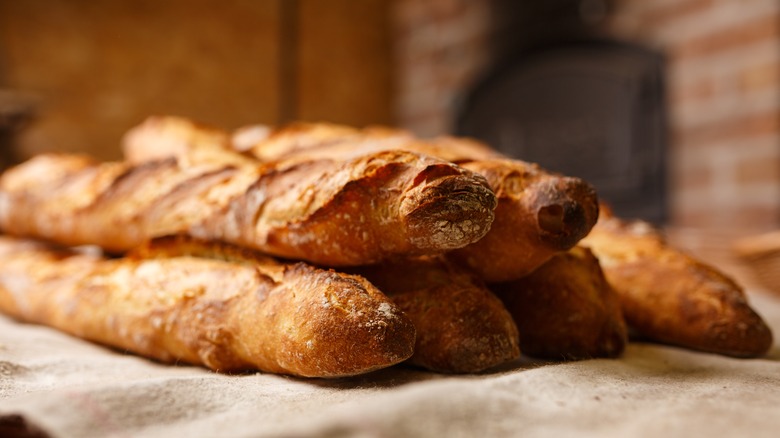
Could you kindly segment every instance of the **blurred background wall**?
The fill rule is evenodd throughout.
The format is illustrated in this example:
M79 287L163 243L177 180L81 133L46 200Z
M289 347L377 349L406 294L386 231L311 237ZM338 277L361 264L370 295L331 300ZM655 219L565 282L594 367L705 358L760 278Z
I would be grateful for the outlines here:
M351 124L392 123L391 34L389 30L388 3L382 0L295 1L291 0L164 0L0 0L0 89L4 87L32 94L38 104L34 122L18 138L17 145L23 157L46 150L86 151L105 159L119 158L118 140L123 132L150 114L177 114L229 129L251 123L276 124L295 119L329 120Z
M354 125L395 124L424 136L452 133L480 134L505 151L551 160L545 166L599 180L622 209L673 226L749 230L776 228L780 222L780 3L776 0L555 0L545 1L473 0L225 0L218 3L204 0L0 0L0 122L7 125L4 150L11 148L16 160L47 150L84 151L105 159L119 158L118 142L123 132L151 114L179 114L228 129L251 123L279 124L292 120L330 121ZM632 67L613 62L610 53L631 53ZM547 71L557 72L537 82L517 81ZM492 116L512 109L519 100L521 116ZM474 97L492 86L494 99Z

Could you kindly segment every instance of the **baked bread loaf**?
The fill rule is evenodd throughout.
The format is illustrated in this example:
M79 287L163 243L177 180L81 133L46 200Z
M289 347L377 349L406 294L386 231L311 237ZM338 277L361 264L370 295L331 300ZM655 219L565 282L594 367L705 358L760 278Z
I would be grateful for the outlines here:
M251 261L238 262L181 255L166 255L166 246L181 252L182 243L173 238L163 240L131 257L110 259L69 250L57 250L41 243L1 236L0 241L0 310L20 320L47 325L77 336L165 362L185 362L203 365L220 372L250 369L308 377L335 377L359 374L398 363L412 355L415 338L414 326L393 303L363 278L315 268L303 263L282 264L268 258L255 258Z
M470 139L443 137L423 141L404 131L379 127L360 129L331 124L294 123L277 129L260 129L261 135L254 137L254 146L241 145L236 148L246 149L262 162L284 162L288 165L322 159L350 161L357 156L397 150L405 150L436 157L455 163L485 177L498 198L497 214L489 232L482 239L453 253L453 257L466 264L488 282L508 281L528 274L555 254L572 248L594 225L598 216L598 203L596 193L592 186L580 179L551 173L536 165L504 157L484 144ZM163 153L190 161L209 155L202 152L204 143L218 149L230 143L224 140L214 141L214 131L175 117L150 119L131 131L124 141L125 154L129 157L154 158Z
M511 316L498 298L474 275L441 257L423 257L388 262L378 265L351 268L350 272L357 273L365 277L391 298L415 324L417 335L415 352L407 362L430 370L446 373L473 373L488 369L520 357L517 328Z
M583 180L548 172L537 165L505 157L480 142L465 138L441 137L424 141L416 138L404 131L376 127L360 130L339 125L295 123L272 132L248 150L260 160L302 160L328 156L348 159L356 154L396 149L408 150L445 159L486 177L498 200L495 218L490 230L484 238L453 253L454 257L474 270L487 282L500 282L522 277L531 272L557 253L570 249L591 230L598 217L598 199L594 188Z
M516 320L520 334L520 347L524 354L532 357L556 360L574 360L601 357L616 357L622 353L628 341L627 329L616 293L607 282L598 261L589 249L579 246L556 255L528 276L508 282L490 285Z
M600 261L607 279L617 293L628 325L641 336L647 339L696 350L737 357L755 357L764 355L772 345L772 333L764 321L750 306L743 290L737 283L719 271L668 245L660 232L648 223L640 221L628 221L605 215L581 244L591 248Z
M348 268L349 273L365 278L387 295L415 326L417 336L413 355L406 362L433 371L447 373L471 373L485 370L517 358L519 353L517 328L511 316L497 297L490 292L484 284L472 275L441 257L422 257L411 259L401 259L374 265ZM130 254L140 258L193 256L246 264L262 263L267 258L254 251L223 244L217 244L178 237L174 242L169 239L156 239L154 245L144 245Z
M378 262L392 256L434 254L464 246L483 237L492 223L496 197L481 176L444 161L412 152L384 151L345 161L313 160L289 166L271 163L241 166L212 159L196 161L173 158L134 165L126 163L93 163L83 157L50 154L38 156L4 173L0 179L0 228L9 234L39 237L70 245L95 244L115 253L128 250L155 236L184 233L206 240L221 240L279 256L331 266L347 266Z
M502 282L524 277L539 267L555 255L573 248L591 229L598 219L599 205L595 189L583 180L550 173L536 165L517 160L500 158L462 163L463 167L485 176L498 199L494 221L488 234L477 242L453 251L451 256L475 271L487 282Z

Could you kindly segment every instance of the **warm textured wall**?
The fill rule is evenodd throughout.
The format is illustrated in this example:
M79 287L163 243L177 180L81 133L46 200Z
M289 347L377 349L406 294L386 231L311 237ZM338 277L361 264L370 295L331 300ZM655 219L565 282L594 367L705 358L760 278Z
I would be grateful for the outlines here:
M685 226L705 226L725 228L772 228L780 225L780 3L776 0L652 0L621 0L610 28L614 35L654 47L664 52L668 60L667 82L672 140L669 163L671 167L671 206L674 224Z
M299 0L299 40L297 69L300 73L297 83L297 119L316 121L324 120L360 126L372 124L391 124L395 122L393 107L394 97L394 77L388 0Z
M230 129L249 123L275 123L292 119L329 120L359 125L392 122L392 80L386 0L185 0L0 0L0 71L0 86L36 93L41 99L37 120L17 141L23 156L49 150L86 151L105 159L119 158L118 142L123 132L150 114L178 114ZM281 28L284 11L291 12L293 26Z
M219 125L233 125L255 121L273 122L275 117L277 94L277 2L232 1L216 3L207 0L135 1L106 1L32 0L0 2L0 46L4 49L7 83L14 88L37 93L42 99L37 121L21 140L24 155L47 150L88 151L103 158L117 158L119 135L151 113L172 113L188 116Z
M450 132L454 129L453 122L453 112L466 88L473 83L489 62L488 40L490 25L490 13L489 2L485 0L397 0L393 2L396 61L396 104L397 118L400 125L420 135L429 136Z

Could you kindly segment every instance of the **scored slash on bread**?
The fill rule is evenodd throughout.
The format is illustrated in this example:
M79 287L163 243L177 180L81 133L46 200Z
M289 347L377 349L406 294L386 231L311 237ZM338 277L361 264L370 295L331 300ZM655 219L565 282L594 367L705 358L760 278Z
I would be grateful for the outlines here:
M534 164L508 158L476 141L450 137L421 140L404 131L378 127L355 129L338 125L297 123L280 129L247 127L231 135L178 118L156 117L129 131L123 142L127 162L99 164L76 155L41 155L0 176L0 228L8 233L50 239L65 245L96 244L125 257L105 260L10 238L0 238L0 267L0 309L20 319L52 325L71 333L161 360L199 363L217 370L255 369L304 376L333 377L362 373L403 361L435 371L457 373L482 371L518 357L520 345L525 355L553 359L576 359L619 356L626 344L625 314L631 328L659 341L739 357L761 356L771 343L771 332L747 304L739 287L718 273L666 246L596 226L600 208L594 188L580 179L548 172ZM313 267L300 260L348 271L343 273ZM284 264L257 251L300 262ZM590 232L589 249L575 246ZM638 265L625 253L643 254Z
M126 251L153 237L184 232L203 239L221 240L276 255L331 266L345 266L377 262L396 255L435 254L467 245L484 236L494 218L495 197L483 177L442 160L403 151L384 151L343 162L315 160L282 167L269 164L242 166L214 160L207 163L168 159L134 165L126 163L94 163L70 155L42 154L4 173L0 180L0 228L10 234L44 238L68 245L95 244L114 252Z
M517 329L512 318L497 298L477 279L439 257L398 260L377 265L350 268L348 274L333 273L333 275L352 279L364 278L388 296L415 327L417 336L413 355L406 362L433 371L449 373L467 373L478 372L517 358L519 354ZM250 265L275 266L275 262L255 251L229 245L191 239L183 236L173 236L156 240L131 252L131 256L139 259L190 256Z
M560 175L544 170L540 166L507 157L477 141L447 136L426 140L421 140L402 130L372 127L361 130L334 124L295 123L269 132L248 149L249 153L262 161L279 160L295 161L325 157L332 159L348 159L356 154L399 149L416 152L450 161L485 177L498 198L495 218L488 233L481 239L454 252L455 258L477 272L486 282L497 282L511 280L527 275L557 253L570 249L591 230L598 217L598 201L595 189L582 179ZM182 120L172 119L168 123L181 126ZM148 131L155 131L154 121L149 121ZM187 148L180 145L188 140L179 136L180 150ZM174 143L173 135L162 136Z
M332 159L348 159L356 154L396 149L412 151L446 160L486 177L498 200L496 217L485 237L453 253L454 257L474 270L487 282L497 282L515 279L530 273L555 254L570 249L590 231L598 217L598 200L594 188L582 179L560 175L544 170L538 165L506 157L482 143L468 139L449 137L421 140L402 130L372 127L361 130L338 125L296 123L271 132L247 150L260 160L302 160L328 156ZM171 120L170 124L177 124L181 121Z
M547 172L536 165L504 157L479 142L459 138L445 137L423 142L402 131L369 129L363 131L331 125L296 124L270 133L248 150L258 158L290 156L299 159L307 154L320 155L353 149L375 150L391 147L401 147L446 159L486 177L498 200L494 221L488 234L477 242L451 252L450 256L473 269L487 282L517 282L512 286L529 285L550 291L548 296L515 296L508 302L520 329L522 350L530 355L580 357L610 355L622 350L619 310L614 305L616 295L631 328L650 339L699 350L739 357L752 357L764 355L772 343L772 331L747 303L744 293L736 283L716 270L668 246L655 234L641 237L618 219L606 218L597 225L599 206L595 189L582 180ZM557 315L573 312L602 311L605 328L587 344L580 333L563 334L555 339L555 328L545 324L526 324L529 318L539 317L554 300ZM586 264L586 256L573 259L574 253L562 254L584 238L598 258ZM524 299L537 307L524 313L516 311ZM587 268L599 274L576 276L576 272L584 273ZM603 281L599 261L603 264L608 284ZM563 277L570 279L568 284L557 283ZM567 297L562 294L568 287L572 288ZM599 316L595 315L591 322L598 324ZM556 260L544 265L553 256Z
M264 163L283 163L287 166L321 160L349 162L359 156L403 150L456 163L460 167L487 178L487 183L498 198L495 218L485 236L455 252L453 256L489 282L506 281L521 277L531 272L555 254L573 247L594 225L598 216L598 202L596 193L592 186L581 179L548 172L537 165L506 157L479 142L461 138L449 137L421 140L402 130L379 127L359 129L333 124L294 123L277 129L261 129L262 135L253 137L254 144L235 146ZM221 159L225 148L232 144L227 135L218 136L213 130L178 117L152 117L130 131L123 141L125 155L136 161L173 156L188 163L203 157ZM254 131L245 127L242 131Z
M519 354L517 329L514 322L501 303L474 275L442 258L436 257L402 257L376 264L350 268L349 272L364 276L388 295L415 324L418 336L414 354L407 362L431 370L450 373L478 372L516 358ZM218 162L225 151L225 136L219 137L214 131L183 119L156 117L133 129L125 137L124 152L133 162L142 163L146 160L174 157L179 160L193 164L206 160L211 163ZM362 151L340 143L341 153L335 155L324 150L324 154L295 157L285 156L281 167L305 166L312 162L334 160L343 154L345 160L350 162L361 156L379 156L398 153L385 147ZM342 135L353 136L353 130L345 128L314 130L313 139L330 141L343 140ZM374 129L370 137L378 139L398 135L398 131ZM215 256L208 244L199 251L209 256ZM421 217L438 220L436 214L420 213ZM360 135L353 140L367 140ZM437 239L435 233L425 238ZM434 205L431 210L440 210ZM208 152L215 149L222 152ZM437 172L448 171L440 168Z
M599 217L599 205L594 188L582 180L548 172L533 164L507 158L478 142L461 138L445 137L422 141L402 130L379 128L355 129L338 125L296 123L277 129L245 130L261 134L242 137L243 145L235 146L236 135L228 142L226 134L220 142L210 142L211 147L224 148L230 145L262 160L296 162L325 157L345 160L358 154L401 148L440 157L484 176L497 196L498 203L491 229L483 238L467 246L450 252L448 256L468 266L489 282L506 282L526 277L553 257L571 248L590 232ZM148 130L149 138L167 137L167 141L180 145L171 155L192 155L193 148L203 148L207 142L194 143L185 136L168 131L167 135L161 135L160 127L169 124L178 125L181 132L201 129L188 121L174 118L151 119L135 129ZM760 354L771 341L771 334L762 319L747 318L750 326L757 328L758 339L744 342L757 344L750 354ZM684 286L658 291L660 283L647 285L647 289L668 301L676 299L687 288L698 288L691 281L690 274L674 272L687 279ZM653 273L646 283L651 283L654 276L665 277L669 272L661 252L646 257L645 262ZM581 288L567 300L559 295L558 306L564 308L588 297L595 299L597 290L590 290L584 282L579 282ZM730 320L702 318L705 322L721 326L718 336L729 336L726 332L743 326L741 316ZM650 318L658 317L669 309L647 300L638 307ZM725 280L719 274L709 276L712 283L709 288L734 289L733 282ZM615 277L607 275L621 298L625 291ZM598 258L611 263L607 254L593 248ZM748 315L753 310L748 308L735 311L737 315ZM618 237L622 245L633 245L632 240ZM712 336L703 331L690 336ZM707 349L730 354L727 349ZM626 309L630 323L632 310ZM620 300L623 307L628 305L625 300ZM597 237L600 233L597 229L592 234ZM648 293L643 296L647 299L653 295ZM576 351L569 356L578 356Z
M309 377L336 377L360 374L401 362L413 354L415 330L411 322L395 304L362 277L314 268L303 263L283 264L266 257L242 258L242 264L225 257L206 258L189 256L186 242L171 237L159 240L127 257L108 259L21 239L0 236L0 310L21 320L48 325L74 335L162 361L200 364L219 371L255 370ZM212 243L216 254L231 254Z
M491 230L480 240L463 248L452 251L448 256L468 266L489 282L506 282L527 276L552 257L571 248L591 230L599 215L599 206L594 188L582 180L548 172L533 164L507 158L479 142L461 138L443 137L422 141L402 130L372 127L360 130L339 125L295 123L285 127L239 130L256 135L233 136L230 142L225 134L220 142L210 142L212 148L224 148L232 143L233 147L245 151L261 160L285 160L293 162L316 158L345 159L363 153L402 148L440 157L485 176L499 200ZM174 118L158 118L149 120L135 129L147 132L149 139L166 137L166 142L180 145L171 155L192 155L193 148L204 148L205 142L193 142L189 139L201 128L186 120ZM179 135L170 130L163 136L161 126L178 125ZM576 305L559 297L559 306ZM578 290L581 298L588 296L588 287ZM243 143L238 147L235 142L239 136ZM648 259L648 263L663 263L659 260ZM653 309L648 307L647 312L652 315ZM190 134L180 135L189 130Z

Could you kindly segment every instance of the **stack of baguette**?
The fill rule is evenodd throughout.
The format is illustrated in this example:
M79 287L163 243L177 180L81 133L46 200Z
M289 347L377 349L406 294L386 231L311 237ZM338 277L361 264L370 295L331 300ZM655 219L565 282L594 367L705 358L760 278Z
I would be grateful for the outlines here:
M739 357L761 357L773 343L770 329L750 307L736 282L669 246L645 223L629 223L606 213L591 185L580 179L548 172L536 165L505 157L479 142L449 137L423 140L401 130L298 123L279 128L249 127L230 133L173 117L153 117L128 132L123 141L124 162L100 163L81 155L41 154L3 173L0 185L0 311L20 320L48 325L80 337L165 362L188 362L224 372L252 370L308 377L351 376L402 363L444 373L472 373L490 369L523 355L556 360L619 356L627 345L629 329L646 339L697 350Z

